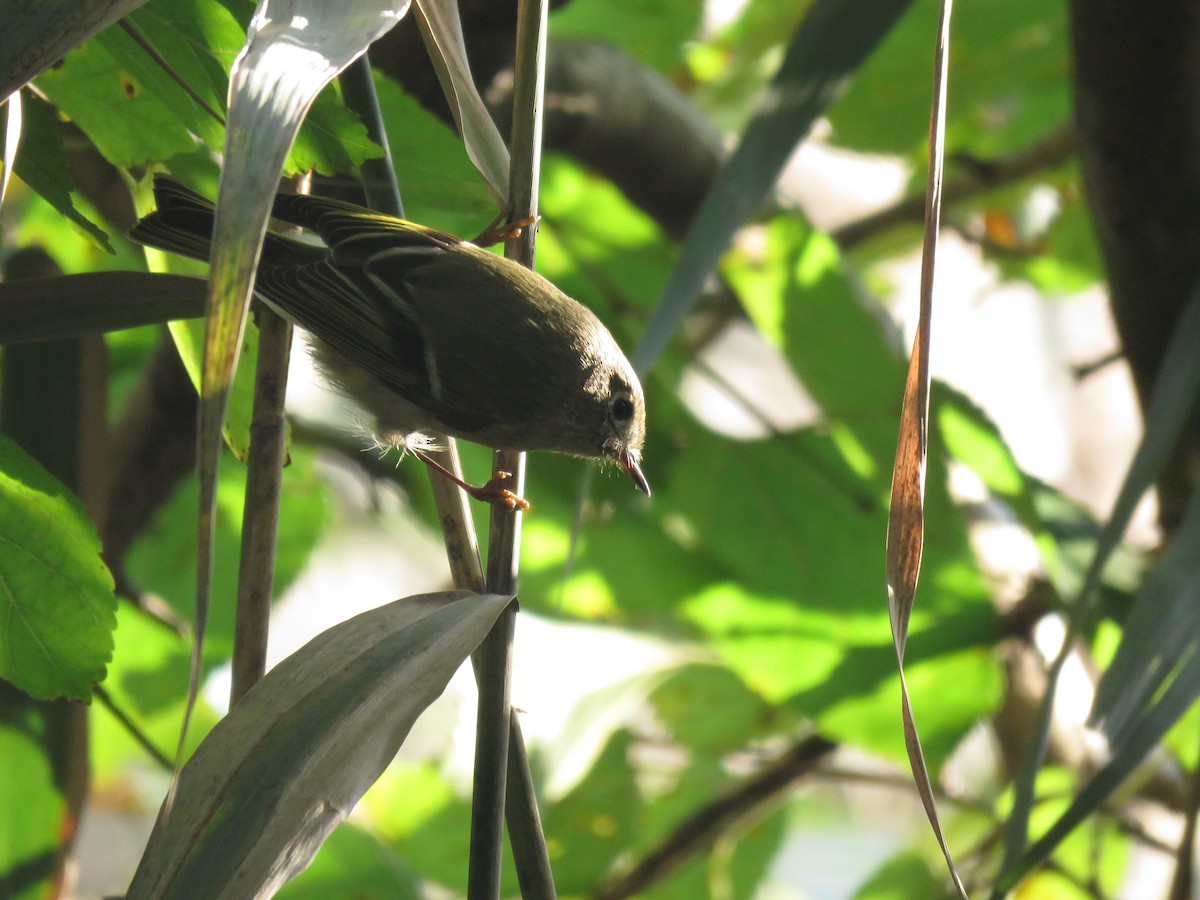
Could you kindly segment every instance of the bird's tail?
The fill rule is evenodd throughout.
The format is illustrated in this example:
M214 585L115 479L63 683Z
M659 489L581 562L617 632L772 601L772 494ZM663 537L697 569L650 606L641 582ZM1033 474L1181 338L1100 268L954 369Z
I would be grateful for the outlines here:
M166 175L158 174L154 180L155 211L142 218L129 232L130 238L138 243L203 261L209 261L215 211L213 202ZM268 266L295 266L323 259L328 253L327 248L268 231L264 243L261 264Z

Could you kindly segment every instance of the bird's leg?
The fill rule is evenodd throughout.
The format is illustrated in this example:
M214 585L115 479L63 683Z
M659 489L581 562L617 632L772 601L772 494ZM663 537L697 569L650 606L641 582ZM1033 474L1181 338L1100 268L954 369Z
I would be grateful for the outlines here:
M531 505L525 500L502 486L513 476L507 472L496 472L492 479L482 486L474 486L460 478L422 451L410 449L411 453L431 468L450 480L471 496L480 501L503 506L512 511L518 510L527 511Z
M507 221L509 213L503 212L475 238L470 242L480 247L489 247L520 235L523 228L537 223L540 217L532 216L513 222Z

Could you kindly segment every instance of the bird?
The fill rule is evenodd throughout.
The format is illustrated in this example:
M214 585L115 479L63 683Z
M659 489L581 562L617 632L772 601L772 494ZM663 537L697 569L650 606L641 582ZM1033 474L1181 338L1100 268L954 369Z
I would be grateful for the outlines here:
M445 434L499 450L551 452L614 462L631 477L637 489L649 497L652 492L640 466L646 431L645 399L637 374L609 331L593 312L533 271L454 235L338 200L309 195L279 193L273 202L272 219L305 230L300 234L268 229L254 283L254 293L286 319L310 333L316 365L337 389L370 417L376 438L413 454L479 499L525 510L529 504L502 487L504 472L479 488L463 482L423 451L427 432ZM153 181L156 208L128 232L137 243L208 261L215 213L213 202L161 172Z

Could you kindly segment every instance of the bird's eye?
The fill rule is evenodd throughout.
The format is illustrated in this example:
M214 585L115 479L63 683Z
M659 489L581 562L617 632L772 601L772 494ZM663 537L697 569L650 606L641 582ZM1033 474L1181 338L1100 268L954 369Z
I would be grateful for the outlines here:
M611 413L615 422L625 422L632 418L634 411L634 407L630 399L623 397L618 397L613 402L611 408Z

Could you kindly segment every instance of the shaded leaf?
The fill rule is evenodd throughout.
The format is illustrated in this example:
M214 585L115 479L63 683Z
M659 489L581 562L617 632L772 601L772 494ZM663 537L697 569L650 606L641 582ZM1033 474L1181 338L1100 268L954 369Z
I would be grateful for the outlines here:
M67 276L0 282L0 345L74 337L202 316L207 291L205 282L194 277L140 272L99 272Z
M418 20L431 59L468 154L488 185L498 206L505 209L509 201L509 155L508 150L475 86L467 59L457 4L446 0L417 0Z
M309 867L294 879L282 887L276 896L282 900L324 900L331 897L352 897L356 900L418 900L423 896L420 883L403 863L394 850L371 833L350 823L344 823L332 832Z
M1031 0L1016 0L996 6L965 4L956 12L953 81L949 86L948 145L952 151L965 151L984 156L1018 149L1071 117L1071 98L1066 76L1069 63L1066 7ZM873 57L861 69L844 97L829 110L835 144L873 153L924 155L928 122L930 84L928 38L937 18L938 0L922 0L896 25Z
M42 0L36 3L6 4L5 26L0 32L0 97L6 96L59 61L66 52L143 4L145 0Z
M14 169L22 180L100 247L110 253L114 252L106 233L76 208L70 193L75 185L69 169L57 118L53 109L40 98L30 94L22 100L23 117L20 150L15 158Z
M94 685L102 680L112 653L116 603L112 578L100 557L100 543L77 498L11 441L0 437L0 535L0 622L0 676L38 699L69 698L89 702Z
M5 774L0 780L0 895L11 900L40 900L51 895L61 871L59 837L74 827L69 815L52 748L61 744L64 736L54 726L64 710L34 701L11 685L0 679L0 768Z
M1182 312L1163 360L1153 395L1144 416L1145 431L1109 517L1097 539L1095 550L1072 608L1067 635L1049 671L1047 690L1039 712L1035 734L1015 786L1014 804L1006 826L1005 847L999 883L1015 883L1014 867L1024 870L1047 855L1080 819L1073 818L1070 827L1058 826L1027 851L1028 824L1037 772L1045 755L1051 721L1051 711L1059 676L1073 645L1074 636L1093 616L1104 569L1121 541L1136 506L1167 463L1192 417L1200 390L1200 359L1194 351L1200 339L1200 291L1195 292ZM1120 772L1140 747L1147 751L1144 741L1147 735L1166 731L1187 708L1192 689L1178 675L1155 707L1147 712L1147 720L1104 771ZM1102 790L1115 788L1117 782L1097 777L1077 803L1100 803ZM1182 656L1174 665L1195 664L1200 641L1194 640L1175 648ZM1146 649L1148 616L1138 617L1143 627L1134 632L1133 641L1142 648L1128 652L1138 655ZM1110 711L1122 694L1121 687L1106 686L1101 712ZM1136 696L1145 689L1141 682L1124 682Z
M321 843L390 762L420 712L439 695L460 664L480 642L511 598L460 591L405 598L353 618L323 633L268 673L212 731L180 774L176 806L168 818L157 823L127 897L191 897L198 882L214 895L265 896L307 865Z

